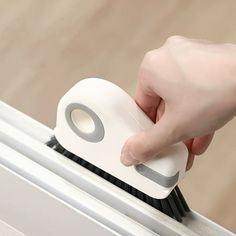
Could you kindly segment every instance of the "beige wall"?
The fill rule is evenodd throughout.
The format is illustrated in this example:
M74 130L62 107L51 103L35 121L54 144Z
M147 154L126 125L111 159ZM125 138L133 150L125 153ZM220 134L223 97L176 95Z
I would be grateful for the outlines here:
M135 88L137 70L144 53L149 50L160 46L169 35L177 34L197 38L203 38L220 42L236 42L236 0L211 0L203 1L173 0L169 1L147 0L95 0L41 0L0 0L0 99L6 102L51 127L55 126L55 113L58 100L72 85L82 78L92 76L101 77L115 82L126 90L132 95ZM228 228L236 232L236 147L235 143L236 135L236 122L235 120L218 132L213 143L204 156L198 158L193 169L188 173L187 177L181 185L184 193L191 207L197 211Z

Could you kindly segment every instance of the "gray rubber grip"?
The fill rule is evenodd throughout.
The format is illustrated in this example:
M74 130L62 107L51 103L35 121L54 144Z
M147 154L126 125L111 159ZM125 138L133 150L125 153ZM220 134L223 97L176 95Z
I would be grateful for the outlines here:
M174 186L177 182L179 177L179 170L175 175L171 176L165 176L157 172L143 164L138 164L140 165L136 165L135 168L137 172L151 180L159 184L164 187L170 187Z
M105 132L104 127L101 120L100 119L97 114L88 107L82 104L78 103L70 103L66 108L65 113L65 117L68 124L73 131L81 138L89 142L99 142L104 138ZM81 110L87 113L92 119L94 123L95 127L94 131L90 133L86 133L77 128L72 119L71 115L72 111L76 110L77 109Z

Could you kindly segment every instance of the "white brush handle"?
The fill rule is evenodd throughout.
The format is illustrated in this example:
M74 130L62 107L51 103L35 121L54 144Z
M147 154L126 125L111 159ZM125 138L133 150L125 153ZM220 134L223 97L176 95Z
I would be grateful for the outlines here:
M152 121L146 116L129 95L120 88L112 83L105 80L94 78L89 78L79 82L66 93L59 102L57 114L57 122L55 130L55 134L58 141L64 148L130 185L153 197L161 199L167 197L178 181L184 177L188 154L187 147L182 143L174 145L160 153L156 160L149 161L142 165L127 167L121 164L120 159L121 150L127 138L148 128L154 125Z

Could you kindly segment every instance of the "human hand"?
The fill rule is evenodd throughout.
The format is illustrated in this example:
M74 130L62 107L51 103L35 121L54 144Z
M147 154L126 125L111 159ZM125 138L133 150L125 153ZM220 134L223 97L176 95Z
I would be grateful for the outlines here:
M138 83L135 98L136 102L140 107L155 123L154 127L129 138L126 142L122 150L121 161L125 166L146 162L147 160L154 159L161 150L168 146L181 141L185 143L189 151L189 156L186 169L190 169L193 163L194 156L202 154L207 148L213 137L214 131L220 128L235 116L236 76L236 46L232 44L216 44L206 41L189 39L178 36L171 36L161 48L148 52L145 56L141 65L138 76Z

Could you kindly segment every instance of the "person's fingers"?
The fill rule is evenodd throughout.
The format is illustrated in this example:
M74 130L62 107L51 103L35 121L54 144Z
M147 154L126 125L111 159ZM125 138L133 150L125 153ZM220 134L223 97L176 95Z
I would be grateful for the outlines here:
M186 167L186 171L190 170L194 162L195 155L191 153L189 153L188 159Z
M142 73L140 71L138 78L138 82L135 95L135 100L137 104L146 114L154 123L156 120L156 115L157 107L158 107L161 100L161 98L151 89L150 82L149 80L144 78Z
M173 119L169 118L165 113L160 120L160 121L156 123L153 127L141 133L131 137L127 140L122 150L121 157L121 161L124 165L129 166L137 163L138 162L142 163L147 161L156 157L158 153L166 147L180 140L175 139L176 135L172 132L176 129L174 129L174 124Z
M141 164L141 162L132 158L124 158L122 155L121 158L121 162L126 166L136 165Z
M156 122L158 122L161 118L165 111L165 104L164 100L161 99L159 103L159 106L157 107L156 116Z
M209 134L204 136L194 138L194 140L192 144L191 151L192 153L196 155L200 155L204 153L208 147L212 140L214 135L214 133L211 133L213 134Z
M185 141L184 142L189 152L188 159L186 166L186 170L187 172L190 168L191 169L192 166L194 161L195 156L192 152L191 154L191 150L194 139L190 139Z
M184 141L183 141L189 151L191 151L191 149L193 142L194 139L192 138Z
M188 140L184 142L186 145L189 151L188 161L187 162L186 171L190 170L192 166L194 161L195 155L200 155L205 152L211 142L214 135L214 133L212 134L206 135L201 137L197 137L193 139Z

